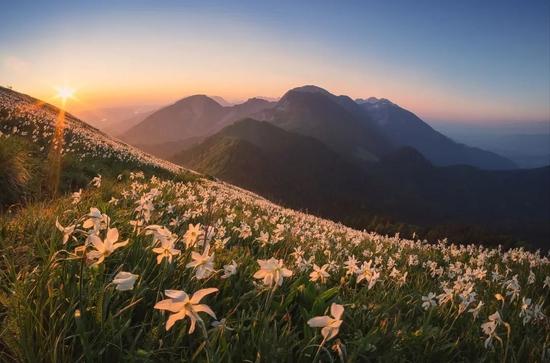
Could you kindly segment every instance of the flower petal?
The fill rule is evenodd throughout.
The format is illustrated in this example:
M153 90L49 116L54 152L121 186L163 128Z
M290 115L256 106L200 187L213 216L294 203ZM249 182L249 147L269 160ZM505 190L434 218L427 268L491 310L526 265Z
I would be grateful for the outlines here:
M344 312L344 308L342 305L334 303L332 303L331 308L331 314L336 320L340 320Z
M328 316L318 316L308 320L307 324L311 327L316 327L316 328L320 327L324 327L328 325L331 320L332 319Z
M207 288L205 289L201 289L194 293L190 300L191 303L194 304L198 304L202 298L209 294L216 293L214 292L220 291L216 288Z

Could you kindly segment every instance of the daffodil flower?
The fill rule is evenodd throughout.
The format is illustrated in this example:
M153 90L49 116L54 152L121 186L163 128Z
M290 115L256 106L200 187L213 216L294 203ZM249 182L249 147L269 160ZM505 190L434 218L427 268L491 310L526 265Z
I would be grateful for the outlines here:
M194 224L189 224L189 227L183 237L187 248L193 247L197 240L202 233L201 226L200 224L192 225Z
M214 260L214 252L212 255L208 255L210 249L208 244L202 254L193 251L191 256L193 261L188 263L186 266L188 268L195 268L195 277L200 280L200 279L204 279L209 277L214 271L213 258Z
M206 313L216 320L216 316L209 306L199 303L205 296L218 291L218 288L207 288L196 291L191 298L185 291L177 290L165 290L165 295L170 297L155 304L154 309L163 310L173 313L169 317L166 323L166 330L168 330L174 325L176 321L183 319L188 316L191 322L189 330L190 334L194 332L197 320L203 322L199 315L200 311Z
M119 233L116 228L112 228L107 231L106 239L102 241L101 238L94 234L90 235L88 239L95 249L87 253L87 258L91 260L96 260L92 265L97 265L103 262L105 258L112 254L115 250L128 244L128 240L121 242L117 242L119 237Z
M63 238L62 243L65 244L66 244L68 240L74 232L76 226L75 225L71 225L66 227L63 227L59 222L57 218L56 221L56 226L59 231L63 233Z
M237 273L237 267L238 267L237 263L233 260L232 260L231 264L223 265L224 273L221 277L223 279L225 279Z
M114 277L113 282L116 286L116 290L123 291L132 290L134 286L135 282L139 276L140 275L133 274L129 272L121 271Z
M344 312L344 306L334 303L333 302L330 309L331 313L331 316L318 316L308 320L307 324L311 327L316 328L322 328L321 333L325 341L327 341L335 337L339 333L339 329L343 321L341 319Z
M152 249L153 252L157 253L157 264L160 264L164 258L167 258L168 262L171 263L174 256L178 255L182 252L179 250L174 248L174 240L169 238L167 239L161 239L161 246Z
M83 228L88 229L92 229L92 233L96 233L104 229L109 225L110 219L106 214L103 214L96 208L91 207L89 212L87 216L88 217L83 223Z
M321 283L325 283L327 278L330 277L329 272L328 274L327 269L330 265L326 264L321 267L317 266L319 265L314 264L313 269L309 276L310 276L310 281L315 282L319 280Z
M284 277L288 277L292 276L293 272L283 266L283 261L272 258L268 260L256 260L260 266L260 270L255 273L253 277L257 279L263 279L264 285L275 288L282 285Z

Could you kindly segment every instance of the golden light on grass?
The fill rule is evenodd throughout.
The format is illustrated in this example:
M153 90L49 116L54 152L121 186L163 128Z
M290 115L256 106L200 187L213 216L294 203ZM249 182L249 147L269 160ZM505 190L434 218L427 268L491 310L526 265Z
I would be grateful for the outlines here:
M66 86L56 87L56 98L61 99L62 103L56 119L55 132L53 136L49 157L49 168L50 172L49 179L49 184L51 195L55 197L58 191L61 171L61 165L64 141L65 117L65 108L67 100L74 99L75 90L73 88Z

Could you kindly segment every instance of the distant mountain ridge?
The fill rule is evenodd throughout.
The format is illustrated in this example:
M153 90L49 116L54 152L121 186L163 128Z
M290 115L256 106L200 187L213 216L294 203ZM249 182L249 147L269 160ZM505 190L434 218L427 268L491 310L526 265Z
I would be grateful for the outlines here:
M161 157L172 155L171 148L181 144L183 149L191 145L190 140L204 139L236 121L249 117L262 121L266 121L288 131L315 138L344 157L361 162L376 162L385 155L403 147L414 147L436 166L469 165L488 170L515 169L516 165L509 160L495 153L457 143L434 129L411 112L406 110L386 99L371 98L354 100L344 95L337 96L322 88L310 85L289 89L277 103L257 98L252 98L242 104L224 107L208 96L198 95L187 97L154 113L122 135L121 139ZM171 144L170 149L162 144Z
M390 139L393 144L401 146L409 146L415 148L436 165L442 166L457 165L470 165L485 169L513 169L517 167L513 162L495 153L457 143L434 129L413 113L397 105L386 99L379 99L372 97L366 100L360 99L355 101L367 112L371 119L375 121L386 137Z
M123 140L135 145L151 145L169 142L177 142L194 137L207 136L216 132L225 126L233 122L272 106L271 102L256 98L250 99L242 104L224 107L206 95L194 95L178 101L153 113L121 136Z
M504 230L519 238L524 238L540 244L542 239L550 236L550 227L546 222L550 217L550 192L546 185L550 183L550 167L530 170L487 171L468 166L436 167L414 148L406 147L389 152L367 168L344 157L317 139L282 129L268 122L246 119L228 126L196 145L175 155L171 160L185 167L214 176L294 208L306 209L311 212L345 222L358 227L371 223L372 218L381 217L421 226L462 225ZM469 230L462 226L463 231Z

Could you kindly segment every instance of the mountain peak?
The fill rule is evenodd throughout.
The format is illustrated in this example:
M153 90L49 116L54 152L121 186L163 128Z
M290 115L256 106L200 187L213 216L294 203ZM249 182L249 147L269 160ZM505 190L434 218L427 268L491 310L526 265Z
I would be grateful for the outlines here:
M204 94L195 94L197 95L192 95L179 100L174 104L176 105L180 105L185 103L199 105L209 105L221 107L220 103L219 103L210 97Z
M330 92L320 87L313 85L305 85L303 86L294 88L288 91L290 92L295 91L295 92L314 93L318 93L328 95L332 95Z
M395 105L394 103L389 100L385 98L382 98L370 97L366 99L359 98L355 100L356 103L362 105L360 104L379 105Z
M271 102L258 97L253 97L246 100L246 101L241 104L241 105L248 104L246 105L261 104L267 104Z

